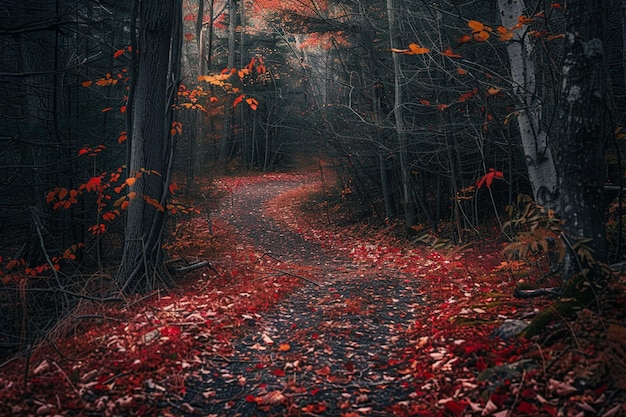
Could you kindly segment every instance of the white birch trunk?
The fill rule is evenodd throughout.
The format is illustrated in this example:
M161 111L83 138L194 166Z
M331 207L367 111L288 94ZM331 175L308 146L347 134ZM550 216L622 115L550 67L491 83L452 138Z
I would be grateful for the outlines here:
M535 65L532 56L532 44L522 29L518 30L507 47L511 70L511 79L514 93L517 100L516 110L520 113L517 117L522 145L528 171L528 176L536 202L547 209L559 210L558 185L557 173L549 143L547 132L540 127L541 114L541 106L536 94ZM507 29L511 29L518 21L518 17L525 14L523 0L498 0L502 23Z

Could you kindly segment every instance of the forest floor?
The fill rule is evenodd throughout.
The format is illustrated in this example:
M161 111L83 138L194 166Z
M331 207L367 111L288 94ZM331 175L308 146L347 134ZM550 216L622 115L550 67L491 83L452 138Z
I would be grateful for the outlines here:
M326 186L315 171L295 174L274 174L222 179L204 187L203 195L220 195L219 204L198 205L198 212L178 218L167 252L186 261L209 260L210 266L187 273L175 289L138 296L121 304L86 304L34 353L27 368L23 360L15 360L0 370L0 415L211 416L605 416L626 416L626 328L623 323L626 298L620 295L609 317L584 310L576 321L560 321L538 340L502 339L493 334L506 320L528 320L551 302L543 299L519 300L512 296L517 280L535 272L531 269L512 269L502 256L503 243L494 234L461 249L440 252L395 238L392 227L382 229L360 224L344 225L342 212L324 202Z

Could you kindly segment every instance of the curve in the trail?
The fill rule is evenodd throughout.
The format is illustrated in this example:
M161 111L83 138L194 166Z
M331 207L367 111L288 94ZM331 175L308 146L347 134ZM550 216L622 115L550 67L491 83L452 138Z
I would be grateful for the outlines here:
M274 309L265 313L244 338L235 342L233 356L209 359L193 379L187 381L187 392L183 401L195 411L186 415L237 416L323 415L327 416L354 415L394 415L409 403L417 383L406 370L411 365L405 362L407 345L402 333L412 324L419 299L413 280L404 279L397 272L379 270L370 265L356 265L322 250L320 245L305 240L263 214L263 205L280 194L304 185L303 181L291 180L247 185L236 189L225 210L230 222L245 236L258 244L261 250L286 256L312 266L324 265L325 278L322 286L306 285L283 301Z
M264 207L268 202L282 194L310 183L307 177L276 181L266 181L242 185L235 189L231 197L223 204L222 213L228 222L233 225L241 236L259 248L261 252L271 253L286 258L285 260L294 262L301 261L309 263L318 264L327 259L320 245L306 240L296 233L291 232L271 218L264 215Z

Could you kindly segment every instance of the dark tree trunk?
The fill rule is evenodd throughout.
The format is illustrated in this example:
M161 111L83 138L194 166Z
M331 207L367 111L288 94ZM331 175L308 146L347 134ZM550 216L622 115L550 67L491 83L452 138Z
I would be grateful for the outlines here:
M408 152L408 135L406 127L403 104L404 88L406 84L400 65L400 55L393 52L392 57L394 72L394 107L393 114L396 132L398 139L398 151L401 174L404 211L404 218L406 229L409 230L416 222L415 208L413 199L412 190L410 168L410 164ZM400 14L399 8L394 7L394 0L387 0L386 4L387 8L389 28L390 44L391 48L398 47L402 48L402 45L396 45L398 34L398 25L397 18Z
M223 119L222 133L218 166L218 170L220 174L224 174L226 170L226 166L231 156L233 144L232 141L232 127L233 109L231 105L226 104ZM231 69L235 67L236 41L236 23L237 5L236 0L228 0L229 19L228 40L228 53L227 68Z
M568 249L564 265L564 283L580 272L588 279L597 280L598 276L593 274L594 261L604 261L606 248L603 220L605 208L604 199L604 184L605 180L604 159L605 144L608 134L608 97L606 60L607 24L609 3L600 1L572 0L567 2L566 54L563 67L563 84L559 115L561 129L556 140L559 172L560 202L564 232ZM593 261L588 258L586 254L593 255Z
M138 66L133 112L132 139L128 169L129 177L138 176L137 180L129 189L130 203L127 210L124 253L118 277L118 283L121 289L127 292L147 291L167 281L162 267L163 253L161 248L162 228L165 216L163 208L167 190L169 154L172 150L169 141L172 90L171 79L176 77L178 62L170 62L170 57L178 56L172 50L172 43L179 34L174 32L177 27L174 21L180 17L180 0L172 0L166 2L142 1L139 9Z

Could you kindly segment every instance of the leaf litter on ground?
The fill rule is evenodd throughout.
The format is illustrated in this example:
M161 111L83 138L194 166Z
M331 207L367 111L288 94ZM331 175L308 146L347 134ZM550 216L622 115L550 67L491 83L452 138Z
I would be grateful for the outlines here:
M333 225L334 208L324 207L324 216L300 209L309 194L323 187L315 175L273 174L261 176L222 179L217 182L224 206L207 220L205 211L181 220L168 250L190 259L209 259L213 268L190 272L178 288L141 297L123 305L90 305L80 314L98 318L80 321L46 342L34 353L24 393L24 360L14 360L0 373L0 414L7 415L333 415L349 417L372 415L421 416L624 416L626 331L622 324L625 296L616 296L614 322L589 311L581 312L582 320L554 330L555 340L549 343L493 337L494 331L506 320L526 321L548 301L513 299L514 278L500 271L502 243L495 239L448 254L409 245L387 230L360 226L340 227ZM265 202L263 194L274 197Z

